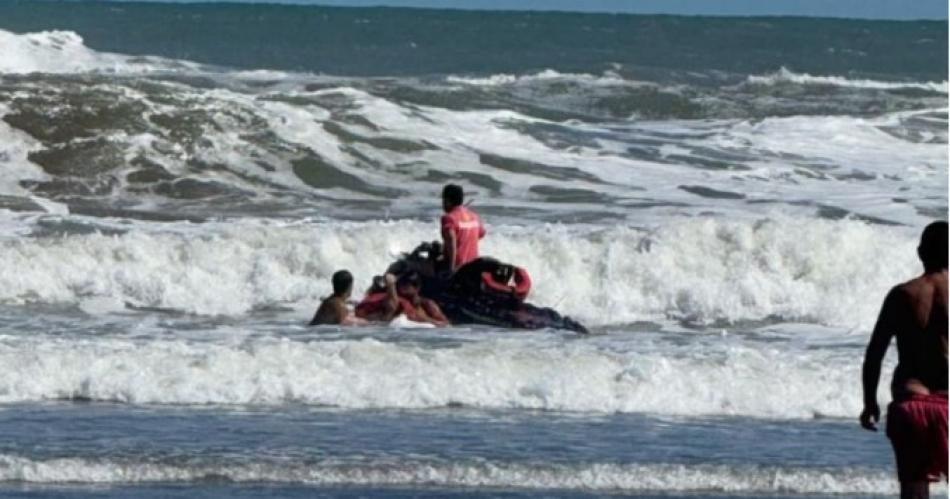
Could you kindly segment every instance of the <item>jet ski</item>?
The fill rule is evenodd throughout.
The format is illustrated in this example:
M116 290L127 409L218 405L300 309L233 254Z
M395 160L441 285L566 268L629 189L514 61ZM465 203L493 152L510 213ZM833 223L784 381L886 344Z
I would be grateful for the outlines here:
M524 269L486 257L480 258L465 265L452 274L444 269L440 242L426 242L417 246L412 252L402 254L386 271L398 277L410 273L417 273L421 280L421 294L437 303L452 324L478 324L519 329L534 329L551 328L568 330L583 334L589 334L587 328L578 322L551 309L530 304L526 300L531 284L530 277ZM386 289L381 277L377 277L370 292L375 288Z

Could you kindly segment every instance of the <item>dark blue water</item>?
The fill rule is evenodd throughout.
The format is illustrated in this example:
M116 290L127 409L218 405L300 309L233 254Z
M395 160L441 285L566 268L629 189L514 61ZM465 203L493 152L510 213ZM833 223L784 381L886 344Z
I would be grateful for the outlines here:
M91 48L105 51L162 56L225 66L306 71L338 75L381 76L462 73L528 72L550 68L564 72L600 72L618 66L643 78L704 80L776 71L783 66L798 72L904 80L944 81L947 73L947 22L933 21L906 22L803 18L727 18L554 13L473 12L392 8L343 8L255 4L158 4L122 2L44 2L13 0L0 3L0 29L22 32L56 29L80 32Z

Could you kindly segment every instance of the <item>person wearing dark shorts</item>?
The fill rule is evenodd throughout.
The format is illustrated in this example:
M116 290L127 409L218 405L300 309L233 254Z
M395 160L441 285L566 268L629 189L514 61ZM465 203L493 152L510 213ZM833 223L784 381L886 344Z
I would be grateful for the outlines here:
M929 483L948 476L948 403L947 398L948 376L948 226L946 222L936 222L926 226L917 252L924 266L924 274L893 288L886 297L866 351L863 369L864 408L860 417L861 426L874 432L881 413L876 398L882 360L892 338L897 338L898 362L891 385L892 401L888 407L886 432L894 449L902 499L929 499Z

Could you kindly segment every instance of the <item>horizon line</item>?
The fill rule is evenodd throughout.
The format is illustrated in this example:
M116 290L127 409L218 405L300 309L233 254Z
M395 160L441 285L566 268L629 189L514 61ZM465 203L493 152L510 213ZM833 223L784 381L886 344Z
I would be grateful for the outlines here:
M892 22L947 22L949 17L903 17L853 16L830 14L821 15L805 13L710 13L705 12L693 13L672 12L655 10L633 11L604 9L590 10L575 10L559 8L541 8L528 6L520 8L507 8L472 6L396 5L381 3L369 3L362 5L345 5L336 0L159 0L19 0L24 2L67 3L91 3L170 4L193 5L272 5L302 7L353 9L385 9L465 12L534 13L597 15L690 17L727 18L820 19Z

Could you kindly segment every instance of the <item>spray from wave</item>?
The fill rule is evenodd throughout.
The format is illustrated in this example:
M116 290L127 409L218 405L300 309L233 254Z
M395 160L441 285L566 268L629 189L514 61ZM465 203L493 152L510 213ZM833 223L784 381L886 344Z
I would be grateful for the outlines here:
M916 274L918 266L913 255L915 236L902 229L885 229L854 221L811 221L807 224L793 217L749 222L728 222L711 219L679 219L652 230L544 225L527 232L521 227L493 227L484 243L483 252L525 267L539 284L530 299L597 325L621 324L644 320L671 319L701 324L755 320L801 321L849 327L869 326L875 315L876 297L883 297L889 285ZM397 253L438 235L431 225L414 222L302 224L246 223L181 225L179 230L75 234L62 237L17 238L0 241L0 259L7 263L0 272L0 301L7 303L78 304L90 299L104 298L136 307L154 307L204 315L240 315L271 306L308 306L328 291L328 277L340 267L357 271L357 290L367 286L372 275L383 271Z
M378 408L425 409L463 406L484 409L523 409L599 413L639 413L692 416L735 416L808 419L818 417L850 418L861 411L860 393L852 387L861 374L850 350L827 349L805 355L787 347L698 338L691 339L692 347L652 349L642 345L632 349L623 340L611 338L581 343L552 343L540 335L523 338L481 337L478 341L446 346L389 339L292 340L288 338L250 338L236 330L229 338L197 340L67 339L0 336L0 356L4 370L0 388L0 403L64 400L106 401L136 404L280 406L287 403L355 409ZM887 389L881 388L881 400L888 401Z

